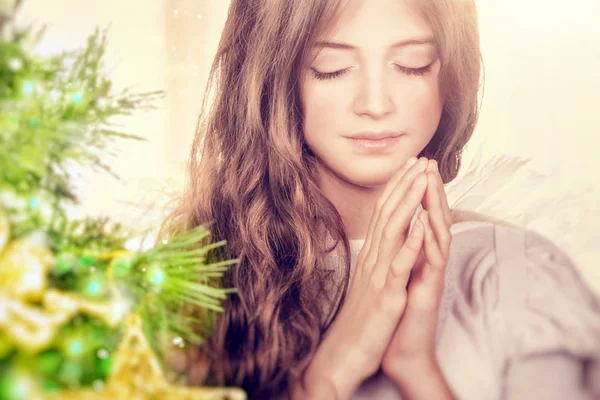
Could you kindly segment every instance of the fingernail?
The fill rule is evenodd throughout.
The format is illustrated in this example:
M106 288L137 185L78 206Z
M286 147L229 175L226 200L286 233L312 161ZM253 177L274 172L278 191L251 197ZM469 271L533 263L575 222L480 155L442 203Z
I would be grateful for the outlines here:
M439 173L438 165L437 164L437 160L436 162L434 159L433 164L434 171Z
M423 225L424 224L420 221L416 221L413 227L411 232L414 234L420 233L424 228Z
M412 166L417 162L417 158L413 157L412 157L408 159L405 165L406 168L408 168Z
M412 229L412 228L418 219L419 214L421 210L425 210L424 209L421 203L417 207L417 208L411 219L410 224L410 229Z

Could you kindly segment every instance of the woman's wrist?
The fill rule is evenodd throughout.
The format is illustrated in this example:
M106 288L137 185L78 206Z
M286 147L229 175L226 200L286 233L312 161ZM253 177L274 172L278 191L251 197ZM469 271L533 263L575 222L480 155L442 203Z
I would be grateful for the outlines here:
M395 384L402 394L403 398L409 400L430 399L451 400L455 399L447 382L440 368L435 356L425 356L408 360L399 360L392 365L387 365L383 371Z
M326 340L322 342L311 363L304 374L303 382L305 397L316 400L323 399L331 399L342 400L349 399L359 385L368 375L367 370L352 346L343 346L340 342L335 343L331 340Z

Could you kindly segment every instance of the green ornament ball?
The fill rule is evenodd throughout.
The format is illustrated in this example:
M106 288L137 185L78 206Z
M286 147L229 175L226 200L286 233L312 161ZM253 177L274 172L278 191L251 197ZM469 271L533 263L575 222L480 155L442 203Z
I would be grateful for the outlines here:
M94 265L97 261L98 260L94 257L89 255L84 255L79 257L79 261L81 265L87 268L94 266Z
M129 256L124 256L126 257L121 257L113 261L112 269L113 271L113 275L115 279L120 279L128 277L132 270L133 257Z
M60 366L61 362L61 357L59 353L55 350L50 350L42 353L38 355L37 360L37 365L40 372L45 375L51 375L55 374L58 370Z
M77 258L72 254L60 254L57 258L53 267L53 272L57 275L62 275L73 270L77 264Z

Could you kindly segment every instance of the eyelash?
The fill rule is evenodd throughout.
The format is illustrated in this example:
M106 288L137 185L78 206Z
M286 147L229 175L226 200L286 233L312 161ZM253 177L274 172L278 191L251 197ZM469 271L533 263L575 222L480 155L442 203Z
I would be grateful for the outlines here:
M406 75L411 76L422 76L430 72L432 64L421 68L407 68L396 65L394 66L399 70ZM346 69L329 73L323 73L316 71L312 69L313 75L317 80L325 80L334 79L342 75L348 71L348 69Z

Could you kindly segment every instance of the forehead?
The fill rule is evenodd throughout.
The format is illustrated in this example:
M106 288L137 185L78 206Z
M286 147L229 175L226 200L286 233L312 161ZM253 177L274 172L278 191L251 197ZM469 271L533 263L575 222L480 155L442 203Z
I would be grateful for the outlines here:
M349 0L342 3L335 23L322 37L328 42L340 42L353 45L359 49L368 48L387 47L397 42L412 39L418 39L433 38L433 33L430 27L418 11L415 5L410 4L410 0Z

